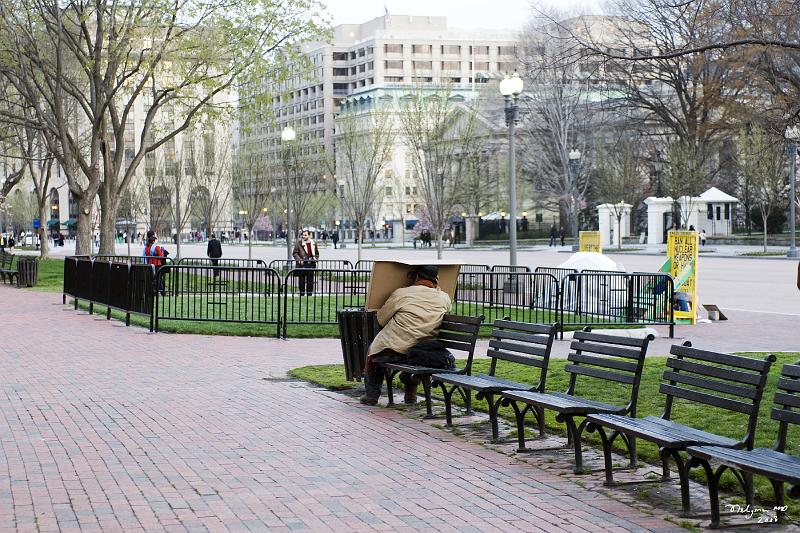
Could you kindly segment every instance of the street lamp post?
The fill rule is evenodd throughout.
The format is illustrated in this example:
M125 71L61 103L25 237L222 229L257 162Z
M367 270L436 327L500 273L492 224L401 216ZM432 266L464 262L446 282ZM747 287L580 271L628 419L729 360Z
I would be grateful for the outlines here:
M510 262L512 266L517 266L516 197L515 154L515 128L518 122L518 98L523 89L523 81L516 72L510 77L506 76L500 83L500 91L505 99L505 114L506 124L508 128L509 144L508 162L509 168L509 210L510 224L509 228Z
M578 177L580 160L582 156L581 152L576 147L568 153L569 165L569 170L571 174L571 178L576 181ZM577 223L577 215L574 220L575 226L573 229L573 237L577 238L579 235L579 229ZM578 205L573 206L573 210L577 213Z
M293 178L289 173L289 168L292 163L290 159L292 154L290 153L294 146L294 142L296 138L296 132L291 126L287 125L282 131L281 138L285 148L284 155L285 170L287 174L286 189L284 192L286 199L287 229L286 233L287 261L292 258L292 253L291 241L292 233L290 208L292 191L289 186Z
M789 200L790 208L789 222L790 234L790 244L787 258L798 258L798 251L796 247L796 229L795 225L796 207L796 170L797 144L800 139L800 127L796 126L786 128L785 137L789 142L788 147L790 162L790 196Z

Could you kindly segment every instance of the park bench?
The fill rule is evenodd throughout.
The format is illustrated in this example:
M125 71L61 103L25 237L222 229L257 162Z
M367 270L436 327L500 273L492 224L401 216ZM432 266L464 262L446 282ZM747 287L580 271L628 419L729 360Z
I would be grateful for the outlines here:
M4 252L0 252L0 279L2 279L4 283L8 282L13 283L18 276L17 265L14 260L17 255Z
M800 457L785 453L789 424L800 425L800 412L792 409L800 408L800 363L784 365L777 386L771 418L779 422L778 438L775 448L740 449L718 446L691 446L686 449L691 458L689 467L702 466L706 474L711 505L711 525L716 528L720 522L719 499L718 491L720 477L726 469L751 475L759 475L767 477L770 481L774 491L777 516L781 517L785 514L784 483L788 483L793 486L789 494L795 498L800 496ZM719 468L715 471L710 467L711 462L719 464Z
M497 410L502 399L499 393L504 390L516 390L544 392L548 364L554 338L558 330L558 325L544 325L516 322L505 319L495 321L487 354L491 361L488 374L472 375L440 373L433 376L433 387L441 387L445 402L445 409L447 425L452 425L452 396L457 390L465 401L470 391L475 391L477 400L486 399L488 405L493 441L498 441L498 429ZM539 378L537 383L522 383L497 377L496 373L498 361L506 361L520 368L535 368L539 370ZM544 433L544 419L538 411L534 411L541 433Z
M405 372L421 379L425 396L426 408L426 417L433 418L431 395L431 378L434 374L447 373L470 375L476 341L484 316L473 317L445 314L439 330L438 337L448 350L467 353L466 361L463 367L449 370L399 363L379 363L378 366L384 369L387 386L388 400L388 405L394 405L392 380L398 373ZM471 405L469 396L466 400L468 411Z
M659 389L666 397L664 411L661 417L632 418L615 414L590 415L588 431L598 431L603 445L605 464L606 485L613 485L611 449L614 439L620 435L629 438L640 438L657 445L662 464L662 482L669 479L669 458L674 459L679 475L683 513L689 513L689 465L679 453L694 445L709 445L740 449L752 449L758 412L769 369L775 358L772 354L763 360L696 349L688 341L681 345L672 346ZM739 440L714 434L672 420L675 399L708 408L707 417L715 416L714 408L727 413L739 413L747 417L745 435ZM746 477L740 480L747 495L748 503L752 503L752 481Z
M528 411L538 412L540 418L544 409L557 412L556 420L565 424L567 428L568 444L574 447L576 473L583 473L581 435L587 423L586 416L599 413L635 416L639 387L645 357L652 335L641 339L594 333L588 327L575 332L570 347L574 352L569 353L565 369L569 374L569 385L565 393L549 393L509 390L502 391L502 406L511 405L515 412L518 429L519 451L526 451L524 432L524 417ZM582 381L592 382L601 389L606 385L621 384L630 388L629 398L625 405L619 405L579 396L577 392L577 383L580 376ZM632 457L636 457L635 441L625 441ZM579 423L575 422L578 417L585 418Z

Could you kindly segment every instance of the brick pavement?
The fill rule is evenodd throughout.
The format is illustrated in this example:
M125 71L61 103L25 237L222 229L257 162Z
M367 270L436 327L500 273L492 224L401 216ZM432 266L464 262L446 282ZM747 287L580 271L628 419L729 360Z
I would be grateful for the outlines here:
M0 287L0 319L4 333L0 347L0 531L140 531L144 530L197 531L337 531L434 529L438 531L662 531L676 530L676 525L585 488L558 474L470 442L394 410L363 407L346 397L280 378L288 368L305 364L338 361L339 355L330 342L151 334L59 305L59 296Z

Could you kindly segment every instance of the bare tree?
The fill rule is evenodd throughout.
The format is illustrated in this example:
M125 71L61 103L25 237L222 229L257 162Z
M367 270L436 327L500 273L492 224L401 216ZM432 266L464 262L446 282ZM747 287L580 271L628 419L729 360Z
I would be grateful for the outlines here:
M461 149L475 143L476 113L473 106L458 103L448 86L434 87L417 87L401 101L399 112L400 129L408 156L418 179L423 204L421 208L430 221L437 240L437 258L442 259L444 245L444 234L450 222L450 217L456 214L460 199L460 179L466 159L457 157Z
M761 126L755 124L750 131L742 130L737 139L739 175L741 180L747 182L750 190L753 205L759 209L762 221L763 231L763 250L767 252L768 238L768 219L774 210L781 207L785 199L783 195L786 187L785 160L781 149L783 145L782 139L771 138Z
M635 140L628 138L622 138L617 143L603 148L597 159L597 168L593 186L597 201L609 204L617 223L618 247L622 248L622 236L621 231L622 219L626 212L625 203L635 207L642 199L644 187L643 171L639 151L639 145Z
M194 188L192 192L192 207L194 215L201 220L206 232L210 235L213 231L218 222L231 191L231 140L228 134L218 135L210 125L197 131L202 134L201 144L193 143L188 154L184 154L187 168L194 178Z
M274 189L273 175L268 171L267 161L264 155L255 151L242 147L234 154L231 178L231 190L233 194L234 203L238 210L238 215L248 229L248 258L252 260L252 249L253 229L261 216L267 214Z
M396 128L392 111L378 107L362 112L346 109L336 117L336 127L337 135L335 141L336 165L336 176L344 185L343 203L349 214L355 222L358 242L357 259L361 261L365 222L370 217L375 220L380 195L382 191L378 185L384 169L391 161L392 150L396 134Z
M696 198L700 195L708 183L708 176L701 157L698 153L701 148L687 140L675 140L670 144L667 156L664 179L664 190L673 200L673 224L675 229L686 227L696 202ZM683 198L683 203L679 202Z
M287 0L274 5L255 0L163 3L154 1L128 2L117 0L76 0L64 4L56 0L18 0L12 9L0 9L0 31L10 36L0 66L0 73L36 106L37 125L45 129L66 174L71 192L79 201L77 253L87 253L94 199L99 193L102 206L102 252L113 251L113 229L119 200L146 154L159 148L191 125L201 114L228 106L228 93L238 85L266 76L281 77L288 69L286 58L300 58L299 42L327 33L315 16L321 9L315 0ZM139 139L131 144L125 133L135 128L134 107L142 101L145 115L138 128ZM156 121L163 127L151 142L145 142L154 131ZM171 122L162 116L172 110Z

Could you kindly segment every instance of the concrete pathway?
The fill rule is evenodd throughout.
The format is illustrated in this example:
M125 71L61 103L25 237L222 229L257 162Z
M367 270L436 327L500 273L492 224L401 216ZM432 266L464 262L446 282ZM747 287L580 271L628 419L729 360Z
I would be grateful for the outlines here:
M363 407L349 398L283 379L288 368L314 363L339 362L337 342L152 334L60 305L60 295L19 290L0 286L0 321L4 331L0 345L0 531L291 531L415 531L679 531L676 525L585 488L559 474L482 447L391 409Z

